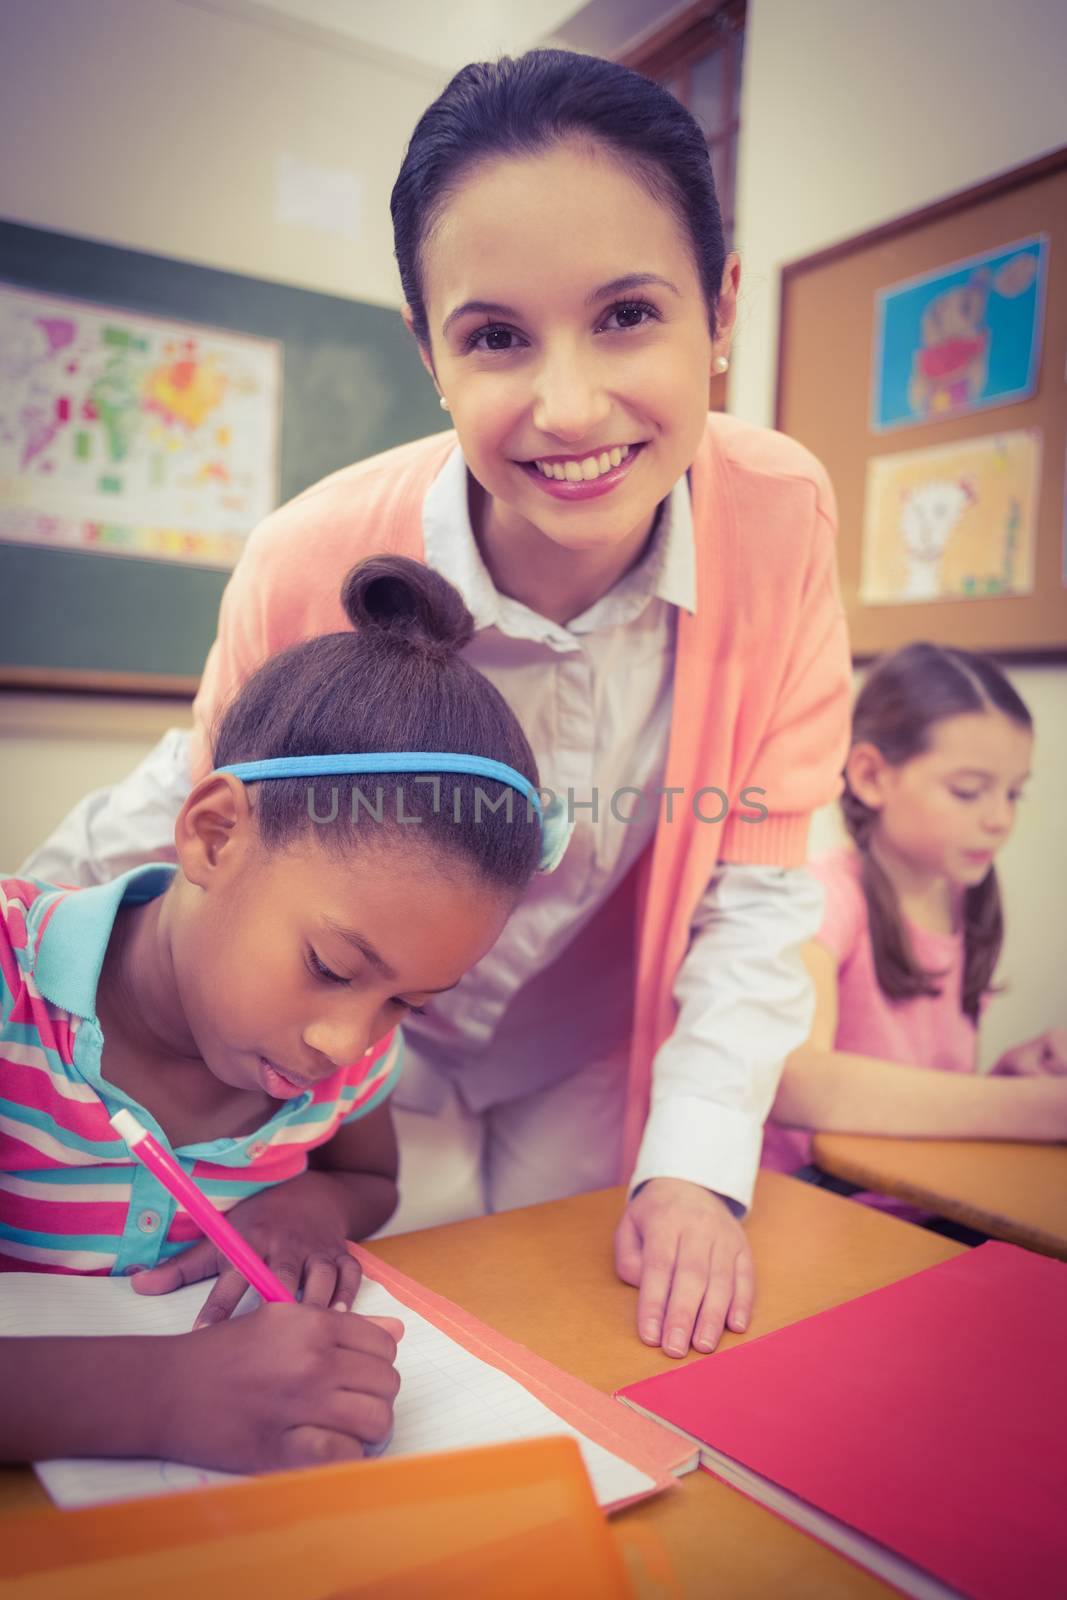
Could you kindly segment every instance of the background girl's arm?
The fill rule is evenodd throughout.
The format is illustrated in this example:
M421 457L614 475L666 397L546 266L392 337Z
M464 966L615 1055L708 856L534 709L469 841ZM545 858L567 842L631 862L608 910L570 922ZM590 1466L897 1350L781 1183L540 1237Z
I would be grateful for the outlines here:
M896 1063L833 1049L838 1020L837 958L817 940L805 948L805 959L815 987L815 1017L809 1040L788 1057L772 1114L778 1123L819 1131L905 1137L1055 1141L1067 1138L1067 1081L1063 1078L1018 1078L956 1073Z

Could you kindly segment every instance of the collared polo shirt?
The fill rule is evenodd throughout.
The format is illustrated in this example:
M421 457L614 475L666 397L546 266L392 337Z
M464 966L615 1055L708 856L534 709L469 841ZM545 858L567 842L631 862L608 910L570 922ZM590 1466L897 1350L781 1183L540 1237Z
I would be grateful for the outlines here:
M361 1058L280 1107L261 1127L249 1133L174 1148L151 1113L101 1074L103 1035L96 1013L96 993L104 957L120 905L144 904L166 891L177 868L171 865L148 865L94 888L58 889L34 879L0 879L0 1270L121 1274L159 1264L202 1236L196 1224L150 1172L134 1159L108 1119L119 1108L129 1108L220 1210L306 1171L309 1151L327 1141L343 1123L363 1117L389 1096L399 1071L398 1035L394 1031Z

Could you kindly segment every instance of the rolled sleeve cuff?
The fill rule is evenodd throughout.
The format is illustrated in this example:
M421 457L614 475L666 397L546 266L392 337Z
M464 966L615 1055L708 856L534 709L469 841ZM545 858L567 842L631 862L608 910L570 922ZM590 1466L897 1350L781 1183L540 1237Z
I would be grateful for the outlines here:
M740 1216L750 1207L762 1144L762 1123L756 1118L733 1108L720 1106L694 1096L671 1096L652 1105L629 1188L631 1196L637 1187L655 1177L669 1177L687 1180L721 1195Z

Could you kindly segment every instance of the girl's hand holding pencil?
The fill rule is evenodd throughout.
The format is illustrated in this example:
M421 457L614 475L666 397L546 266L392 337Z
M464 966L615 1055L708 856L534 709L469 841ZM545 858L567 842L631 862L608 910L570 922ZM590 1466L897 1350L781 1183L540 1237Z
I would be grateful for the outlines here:
M159 1421L151 1452L164 1458L239 1472L278 1470L363 1458L389 1438L400 1379L395 1367L396 1338L370 1318L277 1302L192 1334L168 1339L167 1358L154 1364L152 1392L145 1396L146 1413ZM150 1356L163 1340L142 1340Z
M362 1276L359 1264L347 1249L340 1207L331 1205L331 1179L311 1171L242 1201L226 1212L226 1218L294 1299L299 1295L304 1305L350 1311ZM132 1281L137 1293L168 1293L184 1285L218 1277L197 1319L197 1328L229 1318L246 1292L247 1279L208 1236L155 1267L136 1274Z
M206 1239L163 1266L138 1275L143 1283L157 1275L156 1293L202 1279L222 1264L227 1277L221 1294L217 1284L207 1303L215 1299L214 1316L199 1315L194 1334L173 1339L166 1360L159 1364L160 1341L148 1340L153 1392L145 1394L143 1416L150 1435L148 1453L225 1470L253 1472L354 1459L379 1451L391 1435L393 1403L401 1382L394 1363L402 1324L394 1319L339 1315L310 1303L307 1284L336 1310L348 1312L351 1300L337 1298L338 1263L320 1258L318 1280L293 1241L308 1236L299 1221L300 1203L291 1200L301 1180L293 1180L232 1209L254 1214L260 1225L283 1205L293 1214L276 1274L184 1171L170 1152L127 1110L119 1110L110 1119L134 1155L183 1206L204 1231ZM228 1316L249 1284L268 1302L240 1319ZM127 1385L136 1392L138 1367L134 1360ZM296 1305L296 1291L304 1282L305 1304ZM309 1212L322 1201L317 1192L304 1209ZM265 1236L278 1238L267 1221Z

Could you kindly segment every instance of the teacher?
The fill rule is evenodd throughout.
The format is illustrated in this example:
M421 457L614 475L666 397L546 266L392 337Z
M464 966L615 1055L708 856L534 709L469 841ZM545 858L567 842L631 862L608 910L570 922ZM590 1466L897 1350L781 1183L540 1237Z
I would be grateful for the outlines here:
M417 123L391 198L406 321L454 428L333 473L255 529L225 591L189 734L174 729L124 783L86 798L27 866L58 881L99 882L142 860L172 856L173 821L190 786L209 768L209 731L234 691L265 658L302 639L348 626L337 599L347 570L372 552L395 551L425 561L459 587L477 623L466 657L497 686L524 724L545 782L572 812L576 832L559 870L538 880L487 957L453 990L404 1023L408 1063L397 1095L402 1228L520 1205L624 1180L629 1194L614 1239L617 1270L638 1289L637 1332L672 1354L713 1349L724 1327L745 1328L753 1296L752 1262L740 1220L751 1199L763 1129L785 1057L807 1037L812 1002L799 948L820 926L821 894L804 869L810 813L836 797L847 741L850 663L835 570L835 511L825 471L803 447L779 434L706 412L710 376L727 366L739 284L738 257L726 253L706 144L695 120L667 91L628 69L588 56L543 50L462 69Z

